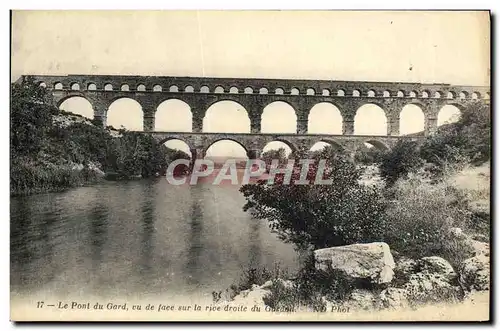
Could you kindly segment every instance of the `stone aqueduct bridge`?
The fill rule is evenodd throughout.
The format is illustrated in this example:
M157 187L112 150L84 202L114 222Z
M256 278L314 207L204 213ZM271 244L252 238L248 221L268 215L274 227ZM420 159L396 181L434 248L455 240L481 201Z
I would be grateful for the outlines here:
M411 104L418 105L423 111L425 118L425 135L434 133L437 128L437 118L439 110L446 105L453 105L461 109L473 103L481 102L489 103L490 88L482 86L459 86L444 84L315 80L227 78L149 76L81 75L52 76L34 74L33 78L52 92L56 106L60 106L66 99L77 96L87 99L93 106L94 118L106 124L107 111L113 101L122 98L129 98L137 101L142 106L144 132L153 135L160 143L172 139L181 139L190 146L194 158L203 157L209 146L218 140L227 139L235 141L242 145L251 157L259 153L269 141L281 141L293 148L309 148L318 141L325 141L351 152L363 142L369 142L378 147L390 147L399 139L419 139L419 137L399 136L399 115L404 106ZM234 101L244 107L250 119L251 133L202 133L203 119L208 108L217 102L225 100ZM177 99L185 102L191 107L193 132L155 132L155 113L160 103L170 99ZM296 112L297 122L297 134L269 134L261 133L261 116L265 107L274 101L282 101L292 106ZM307 133L309 111L315 105L323 102L331 103L340 110L343 121L343 135L320 135ZM384 110L387 120L387 136L362 136L354 135L354 117L358 108L366 104L375 104Z

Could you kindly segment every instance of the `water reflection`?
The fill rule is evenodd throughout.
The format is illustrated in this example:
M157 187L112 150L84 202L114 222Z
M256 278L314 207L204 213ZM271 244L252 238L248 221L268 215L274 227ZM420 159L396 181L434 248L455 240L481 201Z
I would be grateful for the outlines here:
M243 269L249 266L271 268L275 262L293 268L297 265L296 254L291 246L281 242L270 231L263 221L254 219L242 209L244 199L235 186L218 187L211 185L183 186L170 186L165 180L144 181L118 183L105 183L92 187L82 187L67 192L11 198L11 286L13 293L41 291L69 298L77 294L94 294L109 297L139 294L170 295L187 293L206 293L227 288L240 277Z
M203 195L201 190L201 186L189 186L190 199L191 205L190 212L186 220L189 224L189 234L187 238L188 253L187 262L185 266L185 273L187 276L187 283L190 285L199 285L202 271L201 263L200 262L201 254L204 248L202 239L203 229L203 211L202 207L203 199Z
M262 255L260 237L260 233L261 221L252 217L251 217L249 221L249 246L248 255L249 267L254 268L260 266L262 262Z
M141 255L140 262L141 260L140 272L145 283L149 283L152 268L154 245L153 237L154 233L155 200L153 195L154 191L152 185L143 185L143 199L141 208L142 222L142 238L140 243L141 245Z
M108 220L108 210L107 206L101 199L97 199L96 203L91 208L89 215L90 228L91 248L91 254L92 268L94 272L98 272L100 268L103 257L103 251L104 245L107 240L108 232L107 228Z

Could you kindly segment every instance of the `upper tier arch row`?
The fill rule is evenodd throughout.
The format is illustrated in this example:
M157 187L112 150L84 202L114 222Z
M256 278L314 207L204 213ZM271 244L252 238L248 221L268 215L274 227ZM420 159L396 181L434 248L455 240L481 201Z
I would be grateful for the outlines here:
M164 92L175 93L257 94L352 97L388 98L451 99L490 99L490 87L478 86L463 86L444 84L431 84L388 82L340 81L316 80L270 79L207 78L203 77L167 77L145 76L115 76L93 75L44 76L38 75L32 77L42 85L50 89L65 91L127 92L160 93Z

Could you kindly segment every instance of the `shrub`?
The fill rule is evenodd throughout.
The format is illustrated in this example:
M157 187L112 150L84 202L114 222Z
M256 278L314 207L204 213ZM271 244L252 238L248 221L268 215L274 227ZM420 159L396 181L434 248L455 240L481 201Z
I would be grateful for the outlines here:
M276 310L283 311L295 311L299 306L299 302L298 293L296 289L292 287L288 287L284 285L282 281L276 279L273 280L271 285L268 289L270 290L270 294L264 296L263 298L264 304Z
M381 158L384 153L384 152L375 147L369 148L367 146L363 145L357 149L356 150L354 154L354 159L356 163L358 163L366 165L378 164L381 160Z
M245 211L249 211L257 218L267 220L273 232L277 233L280 239L295 244L297 248L305 250L312 248L316 249L362 242L371 242L379 239L383 232L384 216L385 205L381 191L375 187L367 187L359 182L361 174L353 162L346 157L327 150L324 154L318 155L318 159L323 159L327 160L323 178L332 179L332 184L303 185L295 184L300 174L300 166L292 176L292 184L284 185L278 180L273 185L263 181L253 184L244 185L240 189L247 201L244 207ZM318 162L310 167L308 181L313 182L318 170Z
M232 284L229 289L231 291L230 296L231 299L243 291L251 289L253 285L262 285L266 282L270 280L279 279L285 279L289 277L288 271L284 269L276 262L273 269L262 268L254 267L249 267L244 269L240 278L236 284Z
M311 254L304 262L302 267L294 278L293 286L288 286L280 280L274 280L270 288L270 294L264 297L264 303L272 308L288 311L292 311L300 307L308 307L318 312L324 311L326 304L322 297L333 302L340 303L347 300L356 286L360 286L351 278L346 275L344 271L335 270L330 267L326 270L317 270L315 267L314 256Z
M421 148L421 157L428 162L433 163L439 166L452 163L460 162L469 160L475 165L479 165L491 159L491 113L490 106L482 103L475 103L464 109L459 120L455 123L444 125L438 129L437 134L427 137Z
M273 160L279 160L279 164L280 166L286 164L286 163L288 159L286 155L286 151L284 148L280 148L276 150L270 150L263 153L260 159L266 164L266 169L268 173L269 171Z
M414 172L424 165L424 160L420 157L417 143L412 141L400 140L392 149L387 152L382 154L380 158L380 173L381 175L389 186L393 185L399 178L405 178L409 173Z
M413 258L418 258L435 255L440 256L449 261L452 265L456 266L463 260L471 256L472 252L467 242L454 236L450 232L450 227L458 227L463 228L467 223L470 216L470 212L465 207L460 195L456 189L444 183L434 185L424 182L418 178L410 178L406 180L399 180L391 190L394 197L386 211L387 223L385 240L391 248L406 256Z

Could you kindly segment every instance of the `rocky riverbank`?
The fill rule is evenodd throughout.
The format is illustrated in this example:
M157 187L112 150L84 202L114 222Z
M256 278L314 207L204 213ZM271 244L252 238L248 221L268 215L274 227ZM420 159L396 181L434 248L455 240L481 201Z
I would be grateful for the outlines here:
M413 311L431 306L473 304L478 296L484 299L490 288L490 278L489 243L477 241L469 237L466 238L474 249L474 256L465 260L456 268L443 258L435 256L426 257L416 260L410 259L391 251L387 243L379 242L344 246L321 249L314 252L316 270L328 274L345 276L351 289L339 289L337 284L326 284L326 286L335 285L337 290L345 291L346 296L340 300L333 299L338 296L336 292L320 296L314 305L304 305L299 298L300 287L306 285L293 279L274 279L261 284L255 284L249 289L241 292L232 299L221 300L220 304L260 306L263 311L294 312L331 312L346 313L384 311ZM465 236L460 229L455 228L454 233L458 236Z

